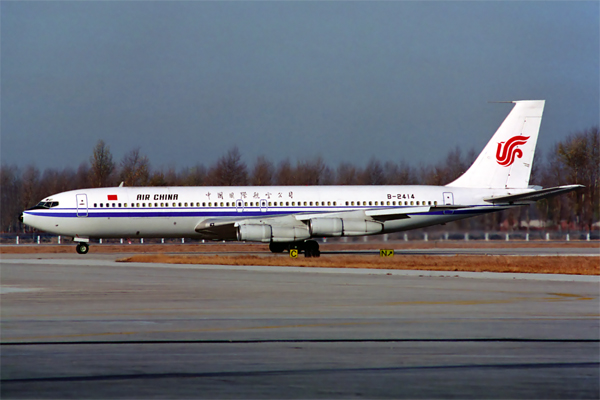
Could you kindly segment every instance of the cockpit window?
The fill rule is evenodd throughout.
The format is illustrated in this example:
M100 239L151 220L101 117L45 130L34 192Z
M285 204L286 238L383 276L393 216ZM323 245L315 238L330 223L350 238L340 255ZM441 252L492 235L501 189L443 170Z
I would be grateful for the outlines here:
M56 207L59 205L59 202L55 201L51 201L47 202L42 201L32 208L33 209L47 209L51 208Z

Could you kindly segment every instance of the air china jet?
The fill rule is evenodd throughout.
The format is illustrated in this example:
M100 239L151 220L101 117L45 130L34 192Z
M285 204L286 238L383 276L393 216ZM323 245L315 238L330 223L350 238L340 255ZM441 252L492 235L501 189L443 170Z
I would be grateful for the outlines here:
M46 232L73 237L78 254L87 254L91 238L139 238L190 237L198 239L244 241L268 243L271 252L280 252L294 248L304 252L306 257L319 257L319 244L311 238L375 235L420 228L531 204L538 200L574 190L583 186L571 185L543 189L538 186L529 186L531 168L545 101L514 101L514 107L473 164L462 176L445 186L287 186L207 187L116 187L73 190L50 196L21 214L23 223Z

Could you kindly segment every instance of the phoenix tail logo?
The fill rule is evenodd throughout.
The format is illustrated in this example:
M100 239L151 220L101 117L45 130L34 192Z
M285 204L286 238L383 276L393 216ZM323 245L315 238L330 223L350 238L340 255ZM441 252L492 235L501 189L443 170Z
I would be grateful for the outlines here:
M496 157L498 164L504 166L508 166L512 165L516 157L521 158L523 154L521 150L515 147L525 144L529 138L524 136L515 136L504 142L499 142L497 149Z

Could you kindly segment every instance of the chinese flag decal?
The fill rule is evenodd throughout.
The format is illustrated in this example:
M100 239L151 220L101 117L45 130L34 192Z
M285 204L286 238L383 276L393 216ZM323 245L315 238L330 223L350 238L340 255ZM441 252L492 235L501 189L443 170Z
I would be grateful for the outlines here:
M118 200L118 196L116 195L108 195L108 199L109 201L114 200L116 200L114 201Z

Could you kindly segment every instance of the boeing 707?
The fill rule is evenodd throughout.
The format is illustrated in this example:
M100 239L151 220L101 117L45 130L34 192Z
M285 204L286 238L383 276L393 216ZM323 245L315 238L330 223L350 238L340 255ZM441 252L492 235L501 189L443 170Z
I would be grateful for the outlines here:
M319 257L320 251L315 238L375 235L426 227L531 204L538 200L575 190L582 185L570 185L546 188L528 185L545 102L541 100L514 101L514 107L469 169L454 181L444 186L268 186L220 187L119 187L80 189L56 194L44 199L34 207L24 211L21 216L23 224L51 233L72 237L79 255L88 253L90 238L146 238L187 237L199 239L258 242L268 243L271 252L281 252L294 248L304 252L306 257Z

